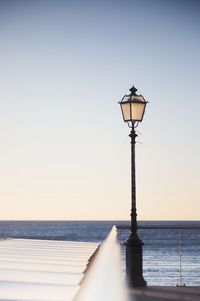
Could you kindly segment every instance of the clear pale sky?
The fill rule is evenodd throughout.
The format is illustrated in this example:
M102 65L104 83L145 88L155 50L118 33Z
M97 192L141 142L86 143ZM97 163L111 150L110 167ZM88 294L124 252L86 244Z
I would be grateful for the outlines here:
M0 142L0 219L14 219L111 220L128 220L130 216L130 150L129 129L122 119L120 108L118 102L134 83L140 93L149 101L143 121L138 128L139 133L136 148L137 186L137 208L139 220L200 220L200 136L199 132L200 104L199 96L200 68L200 1L153 1L149 0L131 1L86 1L82 0L64 1L0 1L0 2Z

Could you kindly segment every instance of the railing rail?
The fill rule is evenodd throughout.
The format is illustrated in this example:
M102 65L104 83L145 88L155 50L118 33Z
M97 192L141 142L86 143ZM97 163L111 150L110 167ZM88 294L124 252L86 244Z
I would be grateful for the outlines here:
M78 293L75 297L74 301L124 301L128 301L127 290L126 290L124 281L122 280L121 253L121 247L117 240L117 229L114 225L111 231L99 250L95 258L89 268L81 285Z
M138 225L138 229L191 229L195 230L196 229L200 229L200 226L193 226L187 225L189 226L181 225L180 226L174 225L166 225L168 226L162 225ZM130 229L130 226L118 225L116 225L116 228L119 229Z
M140 236L144 243L143 254L144 252L143 261L145 280L152 285L159 285L159 280L162 285L175 285L179 286L192 285L200 285L200 231L192 231L195 230L200 230L200 225L161 225L154 224L150 225L137 225L140 232ZM128 237L128 233L125 234L123 230L128 230L131 228L126 225L117 225L119 239L123 245L124 240ZM163 231L162 240L158 234L157 230ZM150 279L150 275L156 275L154 280ZM123 257L125 253L123 249Z

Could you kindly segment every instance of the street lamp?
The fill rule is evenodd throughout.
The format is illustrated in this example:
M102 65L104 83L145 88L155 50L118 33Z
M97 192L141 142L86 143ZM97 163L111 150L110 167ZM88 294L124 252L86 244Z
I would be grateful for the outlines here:
M132 203L131 214L130 235L124 244L126 247L126 272L128 284L131 287L137 287L146 286L146 282L143 277L142 270L142 249L143 243L138 236L137 231L137 224L136 201L136 192L135 169L135 140L137 136L135 129L142 120L144 115L145 109L147 102L142 95L136 95L137 89L133 86L129 91L131 92L130 95L125 95L119 103L120 104L124 121L128 123L128 125L131 129L130 138L131 136L131 199Z

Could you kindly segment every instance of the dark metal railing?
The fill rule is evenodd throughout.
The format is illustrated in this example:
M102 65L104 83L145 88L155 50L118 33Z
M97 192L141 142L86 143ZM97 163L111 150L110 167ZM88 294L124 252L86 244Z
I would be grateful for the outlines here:
M172 285L183 286L187 285L196 286L200 286L200 225L154 225L138 225L139 235L144 243L143 252L143 266L145 281L146 279L148 285ZM128 238L130 227L126 225L117 225L118 233L118 238L122 245L122 250L123 262L125 262L125 250L123 244L124 241Z

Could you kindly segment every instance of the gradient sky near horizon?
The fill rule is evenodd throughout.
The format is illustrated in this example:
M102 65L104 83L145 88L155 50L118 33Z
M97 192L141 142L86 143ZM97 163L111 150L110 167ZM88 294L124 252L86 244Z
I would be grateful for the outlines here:
M200 110L199 91L200 69L200 1L169 1L135 0L87 1L83 0L65 1L4 1L0 0L0 131L1 146L0 151L0 220L35 220L39 219L70 220L128 220L130 216L130 150L129 129L122 119L120 108L118 102L134 83L140 93L149 101L143 121L137 128L139 132L136 147L137 189L137 208L139 220L200 220L200 140L199 129Z

